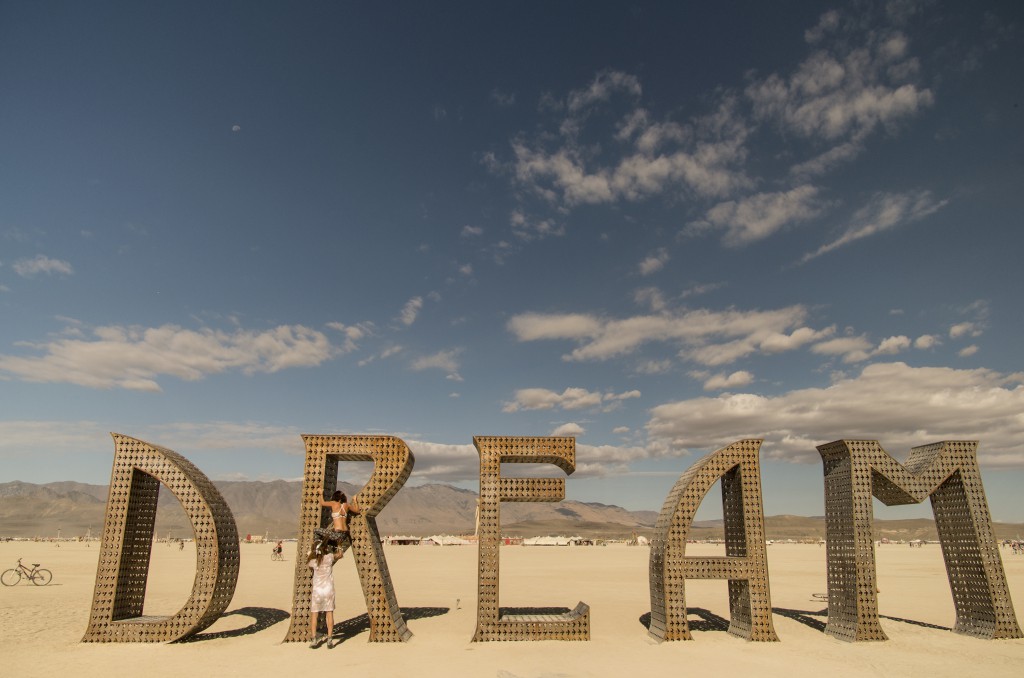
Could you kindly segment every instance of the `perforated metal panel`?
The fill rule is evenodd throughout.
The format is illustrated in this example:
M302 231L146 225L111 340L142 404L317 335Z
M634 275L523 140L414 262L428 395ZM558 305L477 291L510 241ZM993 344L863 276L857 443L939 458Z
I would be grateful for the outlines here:
M590 607L581 602L570 612L550 614L532 612L502 611L499 607L499 552L501 540L500 501L530 502L557 502L564 498L565 479L561 478L501 478L500 463L542 463L556 465L569 475L575 470L575 439L570 437L477 437L473 439L480 457L480 482L478 544L478 618L474 641L590 640Z
M360 513L349 515L350 541L343 541L343 549L351 547L365 600L370 624L369 642L401 642L412 637L397 601L380 538L375 518L406 482L414 467L414 457L404 441L392 436L329 435L304 435L306 458L295 571L292 616L285 642L306 642L311 640L310 615L312 572L303 558L311 546L314 530L331 524L330 509L321 507L320 500L331 496L337 487L337 466L339 461L370 461L375 465L367 483L352 499L360 509Z
M115 452L90 619L83 642L165 642L185 638L207 628L224 612L234 593L239 567L239 543L236 525L228 506L210 480L186 459L173 451L113 432ZM167 486L180 502L193 527L197 551L196 577L191 594L180 611L169 617L142 616L160 484Z
M817 447L822 458L825 478L829 613L826 633L846 641L887 640L878 620L877 585L874 545L872 495L887 505L917 504L930 496L956 610L955 632L987 639L1022 637L1008 592L1005 574L992 529L991 520L976 458L977 441L946 441L913 448L906 465L899 464L875 440L840 440Z
M651 597L651 619L649 634L657 640L691 640L685 600L685 583L687 579L728 579L730 618L729 633L754 641L778 641L772 622L759 465L760 440L739 440L698 460L684 472L667 497L659 516L651 548L649 577ZM685 553L687 536L697 509L707 492L721 479L726 548L726 557L686 557Z

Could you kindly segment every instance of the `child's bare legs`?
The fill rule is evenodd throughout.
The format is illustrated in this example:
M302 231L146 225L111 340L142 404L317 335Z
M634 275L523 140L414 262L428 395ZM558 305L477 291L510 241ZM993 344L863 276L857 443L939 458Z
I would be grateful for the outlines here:
M330 639L333 634L334 618L333 611L328 611L324 614L326 615L327 629L327 638Z

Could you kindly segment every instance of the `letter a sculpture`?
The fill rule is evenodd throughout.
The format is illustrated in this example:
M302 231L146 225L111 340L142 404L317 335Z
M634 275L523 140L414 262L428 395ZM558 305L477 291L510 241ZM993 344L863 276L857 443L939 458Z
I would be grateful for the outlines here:
M875 555L872 531L873 514L872 495L888 506L919 503L930 497L957 615L954 632L986 639L1021 637L996 543L976 458L977 441L947 441L913 448L905 466L897 462L874 440L841 440L818 446L824 468L827 541L828 621L825 632L844 641L887 640L878 620Z
M352 498L361 511L349 516L351 544L367 608L370 626L369 642L399 642L408 640L413 635L407 627L394 591L375 518L406 482L414 466L414 457L405 443L399 438L390 436L326 435L304 435L306 457L294 583L293 609L290 626L284 642L306 642L312 639L309 621L312 583L312 571L304 560L311 544L314 530L329 523L331 511L320 506L320 499L334 493L337 483L338 461L373 461L373 471L366 485Z
M772 622L758 454L762 440L752 439L738 441L699 460L684 472L667 497L657 521L650 557L651 622L648 634L658 640L691 640L685 600L685 583L687 579L728 579L730 614L729 633L753 641L778 641ZM687 535L698 507L709 490L721 479L726 549L726 557L685 557Z
M478 582L478 621L473 641L590 640L589 606L581 602L571 612L552 614L519 614L499 609L499 552L501 540L500 501L532 502L536 501L557 502L564 498L565 478L503 478L500 473L500 463L548 463L559 467L569 475L575 470L575 439L570 437L473 437L480 457L480 492L478 538L479 577Z
M206 628L219 618L233 597L239 569L239 543L236 525L228 506L209 479L186 459L173 451L113 432L115 453L90 618L83 642L165 642L186 638ZM184 606L171 617L142 616L160 485L167 486L182 505L193 527L197 551L196 576L192 591Z

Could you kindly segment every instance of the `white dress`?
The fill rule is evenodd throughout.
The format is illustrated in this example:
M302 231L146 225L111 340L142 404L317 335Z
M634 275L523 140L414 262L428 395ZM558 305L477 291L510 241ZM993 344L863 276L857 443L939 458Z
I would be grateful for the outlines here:
M333 611L335 608L335 590L333 576L334 553L326 553L318 566L316 559L311 559L307 564L313 569L311 606L311 613Z

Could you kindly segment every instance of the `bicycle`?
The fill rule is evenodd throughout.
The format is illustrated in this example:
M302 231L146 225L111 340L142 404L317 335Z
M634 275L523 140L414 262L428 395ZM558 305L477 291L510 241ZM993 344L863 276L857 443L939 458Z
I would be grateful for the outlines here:
M271 561L282 561L284 560L282 552L275 549L271 553Z
M35 563L31 570L23 564L19 557L17 567L4 571L0 577L0 583L6 586L13 586L19 584L22 578L27 578L35 585L40 586L44 586L48 584L52 581L52 574L49 570L39 567L40 564Z

